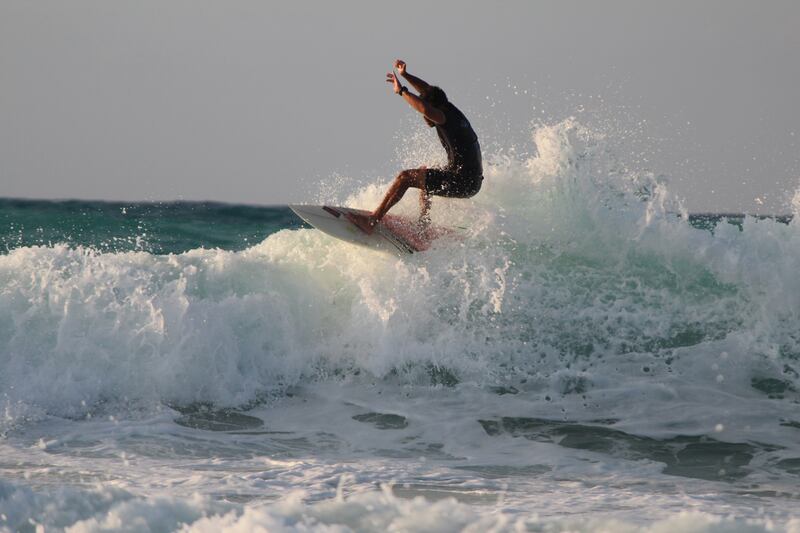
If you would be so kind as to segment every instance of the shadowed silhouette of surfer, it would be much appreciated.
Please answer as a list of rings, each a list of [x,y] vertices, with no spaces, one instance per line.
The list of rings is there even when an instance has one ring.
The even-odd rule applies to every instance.
[[[386,81],[393,86],[394,93],[400,96],[416,111],[423,115],[425,123],[430,127],[435,127],[439,139],[447,154],[448,163],[443,168],[429,168],[425,166],[401,171],[392,183],[379,206],[368,215],[349,214],[348,219],[367,233],[371,233],[375,226],[404,195],[409,188],[417,188],[420,192],[420,228],[427,228],[430,222],[429,213],[432,195],[454,198],[467,198],[476,195],[482,186],[483,176],[481,151],[477,136],[464,114],[449,101],[444,91],[409,73],[405,62],[399,59],[393,64],[399,73],[419,94],[414,94],[405,86],[401,84],[396,74],[392,72],[386,74]]]

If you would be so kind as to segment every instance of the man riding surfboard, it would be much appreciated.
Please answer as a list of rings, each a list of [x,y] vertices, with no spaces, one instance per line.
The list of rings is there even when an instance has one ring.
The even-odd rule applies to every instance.
[[[351,221],[370,234],[375,225],[403,196],[410,186],[419,189],[421,210],[420,221],[423,226],[428,224],[431,195],[456,198],[466,198],[474,196],[480,190],[483,179],[482,160],[478,138],[464,114],[448,100],[444,91],[408,73],[405,62],[399,59],[393,64],[399,73],[420,95],[415,95],[402,85],[393,72],[387,73],[386,81],[392,84],[394,93],[399,95],[415,110],[421,114],[429,127],[435,127],[440,141],[447,154],[448,162],[444,168],[428,168],[424,166],[401,171],[394,180],[379,206],[371,214],[364,216],[352,216]]]

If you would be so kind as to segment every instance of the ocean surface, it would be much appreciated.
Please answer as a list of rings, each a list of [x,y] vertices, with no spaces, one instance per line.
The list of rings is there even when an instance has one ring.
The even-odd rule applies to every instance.
[[[303,224],[286,208],[197,203],[118,203],[0,199],[0,530],[21,531],[580,531],[637,532],[800,531],[800,224],[790,216],[689,215],[661,177],[621,166],[600,136],[569,120],[532,131],[533,155],[488,154],[484,189],[472,200],[434,200],[433,223],[462,228],[426,252],[402,258],[338,242]],[[372,208],[387,184],[381,181],[328,195],[327,202]],[[416,197],[398,204],[396,212],[414,214]]]

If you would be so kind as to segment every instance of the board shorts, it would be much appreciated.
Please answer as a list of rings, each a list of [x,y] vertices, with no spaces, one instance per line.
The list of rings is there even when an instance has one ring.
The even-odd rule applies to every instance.
[[[446,168],[428,168],[426,172],[425,189],[428,194],[432,195],[455,198],[468,198],[473,196],[479,192],[483,180],[483,176],[477,173],[473,173],[462,171],[461,172]]]

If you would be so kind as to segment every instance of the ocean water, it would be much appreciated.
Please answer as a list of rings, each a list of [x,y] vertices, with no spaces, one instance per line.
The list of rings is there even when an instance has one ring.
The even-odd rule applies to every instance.
[[[636,531],[800,531],[800,227],[791,217],[695,216],[686,212],[663,178],[621,166],[601,136],[570,120],[534,129],[532,155],[488,154],[484,189],[472,200],[434,200],[433,223],[464,228],[426,252],[401,258],[341,243],[305,226],[284,207],[0,200],[0,530],[47,531]],[[325,201],[372,208],[386,182],[326,193]],[[413,215],[416,199],[408,198],[396,210]]]

